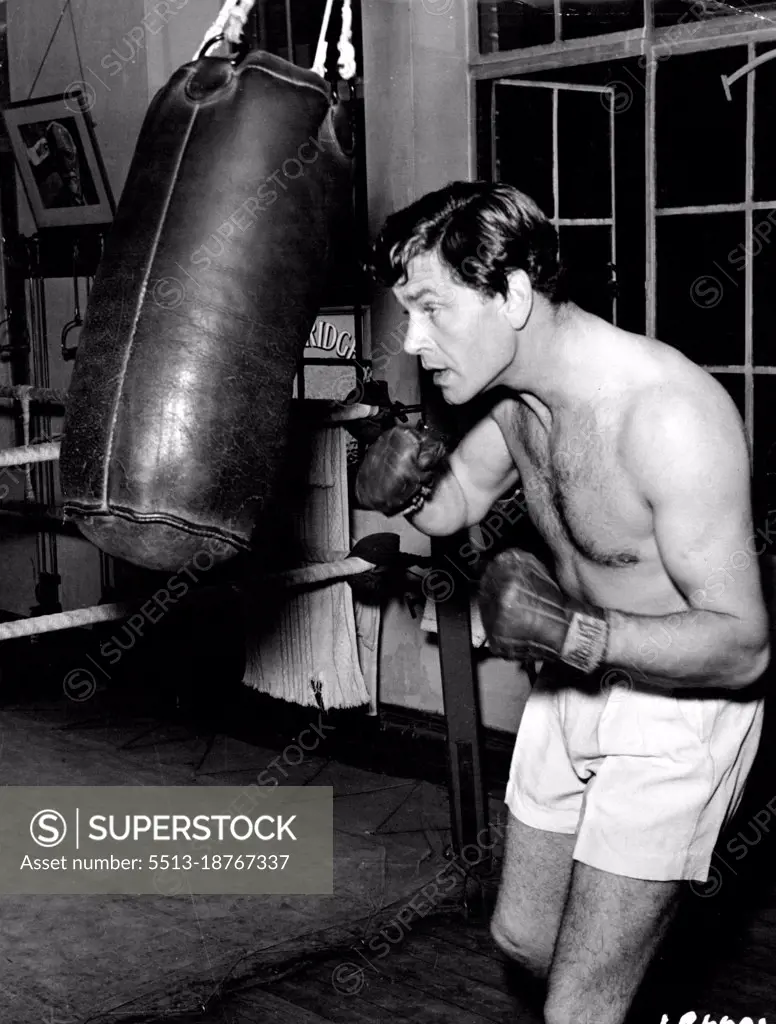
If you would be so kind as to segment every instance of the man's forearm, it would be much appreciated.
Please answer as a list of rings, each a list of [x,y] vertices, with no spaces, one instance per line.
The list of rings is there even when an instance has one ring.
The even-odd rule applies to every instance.
[[[420,531],[431,536],[445,536],[453,534],[468,525],[468,509],[462,488],[452,472],[448,472],[438,480],[431,495],[418,512],[408,516],[410,522]]]
[[[707,687],[736,689],[755,681],[764,672],[769,660],[767,626],[763,623],[745,623],[731,615],[698,609],[691,610],[658,617],[631,615],[614,611],[608,613],[610,631],[606,662],[632,672],[636,683],[641,672],[651,683],[671,689]]]

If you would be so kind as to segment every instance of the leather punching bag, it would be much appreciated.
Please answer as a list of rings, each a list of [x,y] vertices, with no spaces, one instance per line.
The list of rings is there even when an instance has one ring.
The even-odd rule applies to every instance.
[[[275,57],[256,51],[236,67],[229,59],[204,57],[180,68],[154,99],[146,117],[91,295],[69,392],[60,462],[65,515],[77,522],[83,535],[109,554],[149,569],[175,571],[203,550],[220,562],[249,547],[263,508],[268,504],[283,456],[293,379],[301,352],[318,312],[331,262],[332,238],[351,217],[351,170],[346,119],[323,78]]]

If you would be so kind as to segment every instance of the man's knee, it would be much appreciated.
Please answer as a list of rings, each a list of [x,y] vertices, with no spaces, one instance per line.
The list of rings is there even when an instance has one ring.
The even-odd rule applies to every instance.
[[[552,950],[544,949],[529,935],[522,932],[511,922],[507,921],[500,915],[496,913],[491,921],[491,935],[494,941],[504,954],[527,970],[535,977],[543,980],[547,978],[552,958]]]

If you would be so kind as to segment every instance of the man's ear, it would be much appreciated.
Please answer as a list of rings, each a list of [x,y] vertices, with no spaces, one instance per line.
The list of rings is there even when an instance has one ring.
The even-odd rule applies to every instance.
[[[530,316],[533,304],[533,288],[530,280],[526,272],[518,269],[510,272],[507,278],[507,291],[504,310],[510,324],[516,331],[524,328]]]

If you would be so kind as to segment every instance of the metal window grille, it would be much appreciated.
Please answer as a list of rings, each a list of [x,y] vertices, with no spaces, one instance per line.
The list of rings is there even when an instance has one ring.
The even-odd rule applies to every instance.
[[[499,49],[499,15],[504,3],[479,3],[479,9],[472,11],[469,37],[475,50],[468,56],[473,91],[479,82],[528,84],[522,76],[563,72],[563,77],[573,77],[573,69],[636,57],[644,68],[643,89],[637,100],[643,104],[645,127],[644,152],[646,247],[644,272],[647,334],[655,334],[658,315],[658,225],[663,219],[678,216],[697,217],[734,212],[744,216],[744,246],[747,258],[740,276],[744,299],[740,332],[743,337],[743,361],[738,358],[701,365],[712,373],[738,378],[743,384],[743,414],[752,452],[761,452],[756,461],[765,469],[763,453],[770,449],[770,425],[762,409],[756,408],[757,379],[776,375],[776,365],[758,365],[754,359],[753,332],[756,296],[753,281],[754,232],[757,212],[776,210],[776,193],[773,201],[754,199],[755,135],[755,85],[759,67],[732,87],[745,95],[745,144],[746,180],[743,200],[733,203],[703,203],[675,206],[659,205],[657,192],[656,103],[658,80],[667,58],[737,47],[751,62],[760,51],[758,44],[776,42],[776,3],[727,4],[724,12],[712,3],[700,17],[698,6],[687,4],[684,14],[675,12],[669,22],[666,5],[659,0],[644,0],[644,23],[640,29],[596,35],[595,17],[590,16],[590,36],[565,42],[561,37],[561,3],[554,0],[555,37],[552,42],[508,51]],[[472,127],[471,145],[481,152],[493,144],[493,121],[490,138],[482,127]],[[497,168],[491,166],[491,176],[497,177]]]

